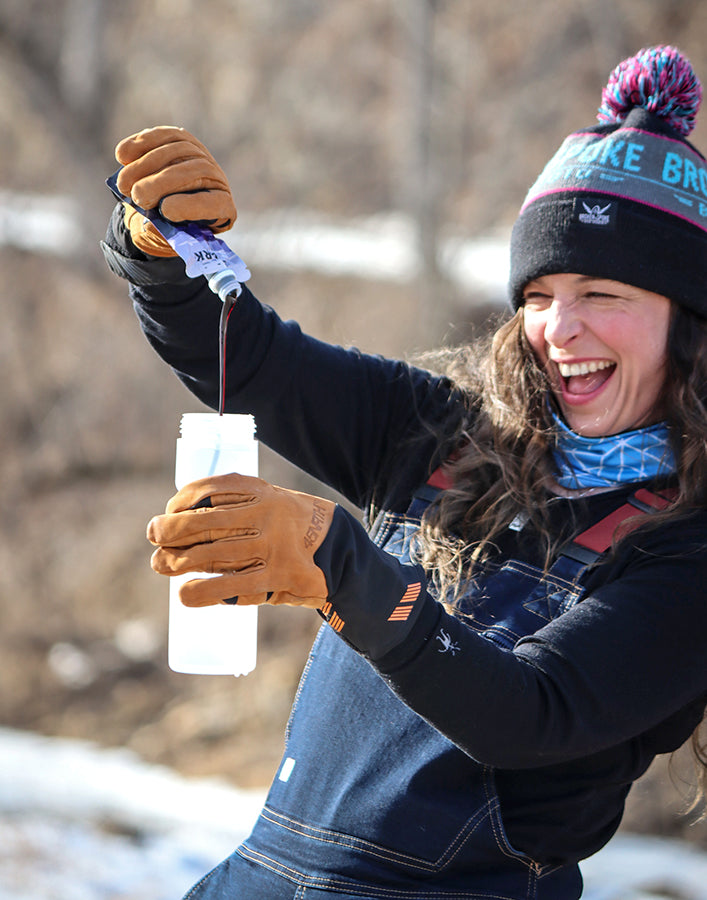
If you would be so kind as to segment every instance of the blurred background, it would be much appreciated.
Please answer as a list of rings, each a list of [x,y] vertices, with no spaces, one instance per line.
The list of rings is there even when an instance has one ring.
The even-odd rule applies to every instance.
[[[507,235],[526,190],[569,130],[592,124],[609,71],[622,59],[649,44],[676,43],[707,82],[707,5],[701,0],[363,0],[356,3],[274,0],[4,0],[0,4],[0,261],[4,278],[0,338],[0,483],[0,725],[46,735],[91,739],[107,747],[123,747],[185,775],[220,776],[243,788],[264,787],[277,768],[289,706],[319,619],[300,610],[262,610],[258,669],[245,679],[175,675],[166,666],[167,584],[150,570],[145,525],[173,493],[174,444],[180,413],[202,409],[153,354],[138,330],[124,284],[107,271],[98,248],[113,204],[103,180],[116,168],[113,146],[130,133],[157,124],[180,124],[205,141],[230,177],[240,217],[228,240],[251,266],[254,293],[321,338],[406,358],[440,344],[464,341],[504,311]],[[672,836],[707,848],[707,827],[679,815],[691,773],[685,754],[658,762],[633,792],[624,829]],[[311,490],[309,480],[263,449],[261,474],[288,486]],[[698,148],[707,149],[707,112],[692,137]]]

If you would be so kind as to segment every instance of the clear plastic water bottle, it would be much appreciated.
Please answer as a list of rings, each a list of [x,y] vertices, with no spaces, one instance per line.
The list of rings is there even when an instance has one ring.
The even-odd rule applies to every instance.
[[[170,669],[180,673],[246,675],[255,668],[257,652],[257,606],[218,605],[200,608],[190,608],[183,605],[178,596],[179,586],[188,579],[213,577],[202,572],[170,577],[168,660]],[[202,477],[234,473],[254,476],[258,474],[258,448],[253,417],[246,415],[199,413],[187,413],[182,416],[176,452],[175,483],[178,490],[188,483]]]

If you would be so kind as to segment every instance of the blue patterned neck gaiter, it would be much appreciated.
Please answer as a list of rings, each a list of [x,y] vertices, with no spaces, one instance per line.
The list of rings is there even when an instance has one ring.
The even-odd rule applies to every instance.
[[[558,472],[557,483],[568,489],[582,489],[596,487],[606,487],[645,480],[674,473],[676,469],[674,456],[669,441],[667,424],[660,423],[644,428],[609,436],[583,437],[572,431],[553,411],[552,415],[557,427],[557,443],[553,453]]]

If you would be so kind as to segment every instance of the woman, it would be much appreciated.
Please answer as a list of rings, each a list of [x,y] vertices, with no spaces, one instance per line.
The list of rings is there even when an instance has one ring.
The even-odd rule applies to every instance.
[[[186,896],[196,898],[578,898],[582,889],[577,862],[602,847],[618,827],[629,788],[657,754],[675,750],[698,728],[707,702],[707,611],[702,586],[707,578],[705,265],[707,166],[687,140],[701,89],[686,59],[670,47],[645,50],[615,69],[604,95],[600,125],[569,136],[531,189],[512,233],[511,294],[516,315],[498,331],[483,367],[457,360],[446,376],[318,342],[244,292],[230,319],[226,411],[254,413],[259,439],[338,490],[364,511],[365,529],[337,505],[236,475],[202,480],[182,489],[148,527],[157,572],[217,571],[221,577],[191,581],[181,589],[185,604],[282,602],[315,607],[324,618],[289,719],[284,760],[251,837]],[[220,389],[214,342],[221,305],[201,282],[188,279],[170,249],[140,216],[118,207],[103,248],[112,270],[129,280],[137,314],[148,339],[198,397],[215,407]],[[142,207],[157,207],[174,222],[198,218],[218,231],[236,215],[225,176],[203,145],[180,129],[158,128],[136,134],[118,145],[121,189]]]

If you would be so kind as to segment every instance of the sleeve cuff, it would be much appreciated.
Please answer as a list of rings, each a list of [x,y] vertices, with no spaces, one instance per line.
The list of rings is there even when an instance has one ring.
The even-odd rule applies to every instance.
[[[124,223],[123,206],[119,202],[114,209],[109,223],[105,239],[99,243],[109,269],[119,277],[126,279],[132,284],[140,286],[157,284],[186,282],[190,280],[186,274],[183,260],[177,257],[164,258],[152,257],[139,250],[133,243]]]
[[[371,660],[375,667],[382,675],[391,675],[398,669],[415,659],[435,635],[442,612],[442,606],[426,592],[421,609],[411,629],[406,636],[403,642],[395,647],[377,660]]]

